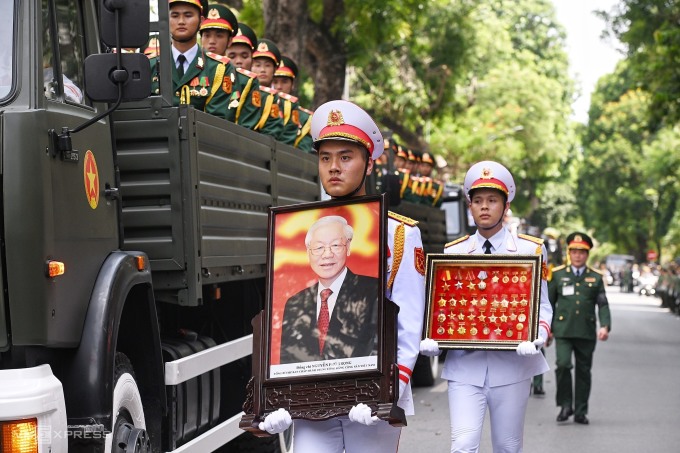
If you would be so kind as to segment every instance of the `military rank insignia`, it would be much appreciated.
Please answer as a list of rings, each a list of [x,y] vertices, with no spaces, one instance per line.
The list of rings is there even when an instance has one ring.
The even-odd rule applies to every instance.
[[[230,94],[232,93],[232,82],[230,78],[228,77],[224,77],[222,81],[222,88],[225,93]]]
[[[252,105],[256,107],[257,108],[261,108],[261,95],[260,91],[255,90],[252,94]]]
[[[280,116],[281,116],[279,107],[277,104],[273,104],[271,107],[270,116],[273,118],[280,118]]]
[[[419,247],[414,248],[414,252],[415,268],[421,275],[425,275],[425,256],[423,248]]]

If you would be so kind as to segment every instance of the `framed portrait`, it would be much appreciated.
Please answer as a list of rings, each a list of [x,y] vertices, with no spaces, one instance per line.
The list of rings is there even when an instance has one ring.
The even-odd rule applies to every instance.
[[[267,435],[256,427],[265,415],[283,406],[295,418],[321,420],[348,413],[353,406],[361,402],[369,405],[383,418],[395,424],[402,423],[394,394],[398,376],[394,369],[396,358],[396,307],[385,298],[387,208],[384,195],[376,195],[347,200],[334,200],[271,208],[269,213],[268,268],[265,308],[253,321],[254,333],[253,378],[249,385],[241,427],[258,435]]]
[[[440,348],[463,349],[514,350],[520,342],[536,340],[538,333],[542,255],[479,255],[457,254],[428,254],[426,262],[426,292],[427,296],[425,334],[439,343]]]

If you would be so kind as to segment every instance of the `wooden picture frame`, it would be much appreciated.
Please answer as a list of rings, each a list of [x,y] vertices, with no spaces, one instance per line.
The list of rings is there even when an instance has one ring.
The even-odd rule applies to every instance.
[[[253,377],[250,381],[240,427],[259,436],[269,435],[257,427],[267,414],[281,408],[288,410],[294,419],[321,420],[347,414],[355,404],[364,403],[370,406],[379,417],[399,426],[405,425],[403,410],[396,405],[398,389],[396,363],[396,305],[385,298],[387,205],[384,194],[343,200],[334,200],[270,208],[269,221],[266,298],[264,310],[253,319]],[[329,284],[335,295],[328,300],[331,313],[327,332],[324,337],[317,324],[323,306],[321,290]],[[346,227],[337,217],[344,219],[351,230],[351,239]]]
[[[438,342],[441,349],[514,350],[521,341],[534,341],[538,335],[542,255],[428,254],[426,262],[426,309],[425,336]]]

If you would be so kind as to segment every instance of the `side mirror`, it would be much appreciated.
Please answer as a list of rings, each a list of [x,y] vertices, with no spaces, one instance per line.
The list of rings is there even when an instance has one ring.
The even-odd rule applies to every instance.
[[[122,101],[135,101],[145,99],[151,94],[151,73],[149,60],[144,54],[136,53],[127,53],[125,54],[94,54],[87,57],[84,62],[85,92],[90,99],[96,102],[117,102],[119,97],[118,83],[122,83]],[[122,68],[118,70],[118,57],[121,58]]]
[[[125,48],[138,48],[144,46],[147,42],[149,38],[149,23],[150,9],[148,0],[100,0],[100,37],[105,44],[112,48],[117,46],[116,35],[120,35],[120,47]],[[116,29],[116,10],[118,13],[118,22],[119,30]]]

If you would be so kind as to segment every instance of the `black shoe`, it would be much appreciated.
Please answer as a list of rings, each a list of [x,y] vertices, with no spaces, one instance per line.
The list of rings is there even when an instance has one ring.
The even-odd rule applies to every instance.
[[[574,422],[577,423],[585,425],[587,425],[589,424],[589,420],[586,415],[576,415],[574,418]]]
[[[536,395],[545,395],[545,390],[544,392],[542,385],[532,386],[533,394]]]
[[[556,419],[559,422],[566,421],[572,414],[573,416],[573,412],[572,408],[568,407],[562,407],[561,410]]]

